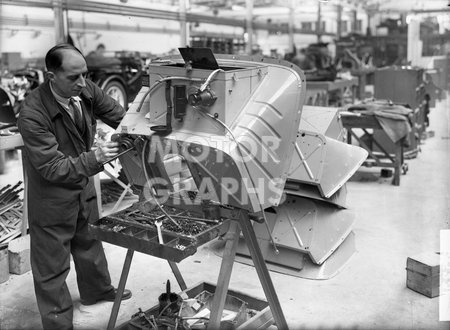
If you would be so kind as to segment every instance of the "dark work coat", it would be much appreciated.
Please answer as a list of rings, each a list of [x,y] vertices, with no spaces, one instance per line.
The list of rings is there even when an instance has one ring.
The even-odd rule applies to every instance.
[[[126,112],[119,104],[109,97],[93,82],[86,80],[86,86],[80,95],[85,123],[85,133],[82,137],[66,111],[57,101],[52,94],[48,81],[32,92],[23,103],[18,120],[18,127],[24,142],[24,165],[28,175],[28,206],[30,223],[37,220],[41,226],[57,225],[65,219],[76,218],[79,208],[78,201],[85,203],[84,207],[91,209],[97,207],[96,196],[92,176],[101,171],[104,167],[97,162],[94,151],[91,151],[96,131],[96,118],[100,119],[111,127],[117,127]]]

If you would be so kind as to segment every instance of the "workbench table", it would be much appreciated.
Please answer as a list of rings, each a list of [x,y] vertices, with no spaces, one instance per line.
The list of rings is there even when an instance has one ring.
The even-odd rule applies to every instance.
[[[393,142],[395,152],[393,156],[387,151],[383,144],[378,141],[375,134],[369,133],[368,129],[373,129],[374,131],[383,130],[383,128],[375,115],[367,115],[359,113],[354,113],[342,112],[341,115],[342,122],[347,131],[347,143],[352,144],[352,136],[359,142],[360,146],[367,150],[369,154],[369,158],[373,160],[377,166],[394,168],[394,176],[392,184],[398,186],[400,185],[400,177],[402,170],[405,174],[407,170],[407,165],[404,163],[403,148],[405,136],[396,142]],[[370,141],[380,149],[382,153],[375,153],[371,147],[359,136],[355,132],[356,129],[361,129],[366,134],[365,136],[370,138]]]

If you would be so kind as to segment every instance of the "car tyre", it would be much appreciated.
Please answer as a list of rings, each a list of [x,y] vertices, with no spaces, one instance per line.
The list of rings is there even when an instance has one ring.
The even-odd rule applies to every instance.
[[[122,83],[116,80],[114,80],[107,83],[103,90],[106,94],[110,96],[120,103],[124,109],[128,109],[128,97],[125,88]]]

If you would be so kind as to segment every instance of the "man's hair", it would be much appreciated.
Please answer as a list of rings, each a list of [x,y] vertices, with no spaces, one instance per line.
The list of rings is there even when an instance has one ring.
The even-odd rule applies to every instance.
[[[61,68],[63,60],[63,51],[66,50],[73,50],[77,52],[84,57],[80,50],[72,45],[71,45],[67,43],[62,43],[55,46],[48,51],[45,58],[45,63],[47,70],[48,71],[55,72],[62,69]]]
[[[98,44],[96,48],[97,50],[102,49],[106,49],[104,44],[103,43],[99,43],[101,44]]]

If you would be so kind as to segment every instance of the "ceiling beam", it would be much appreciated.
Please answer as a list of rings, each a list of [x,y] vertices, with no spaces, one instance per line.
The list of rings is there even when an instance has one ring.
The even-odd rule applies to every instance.
[[[437,13],[450,12],[450,7],[446,7],[444,8],[437,9],[433,9],[415,10],[410,11],[415,14],[435,13]]]
[[[63,1],[63,9],[85,12],[128,16],[168,20],[180,21],[180,16],[179,12],[153,9],[149,8],[126,6],[115,4],[101,3],[92,1],[80,0],[78,1]],[[205,23],[217,25],[224,25],[245,28],[247,22],[243,19],[239,19],[200,14],[192,13],[186,13],[186,21],[196,23]],[[1,5],[21,6],[45,8],[53,9],[51,2],[44,0],[0,0]],[[266,30],[273,32],[288,33],[288,27],[283,25],[279,25],[262,22],[253,22],[253,29]],[[293,33],[302,34],[311,34],[315,36],[316,32],[296,28]],[[335,33],[321,33],[322,35],[335,36]]]

